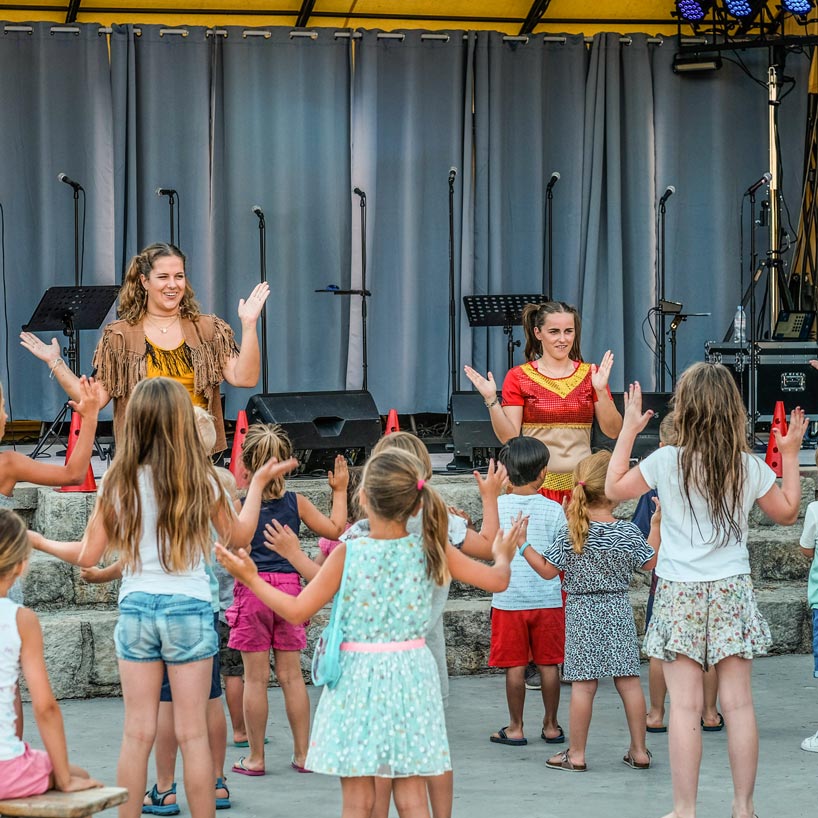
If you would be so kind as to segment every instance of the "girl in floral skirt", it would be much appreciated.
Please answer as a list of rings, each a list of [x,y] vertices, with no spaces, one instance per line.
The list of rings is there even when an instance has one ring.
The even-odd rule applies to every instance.
[[[778,487],[773,470],[749,452],[745,435],[748,422],[740,394],[728,369],[718,364],[698,363],[687,369],[678,382],[674,399],[677,443],[659,449],[629,470],[629,458],[636,435],[646,426],[653,412],[642,413],[640,384],[632,384],[625,398],[624,424],[609,464],[604,494],[612,500],[635,498],[655,487],[662,505],[661,549],[656,570],[659,579],[653,613],[643,647],[648,655],[663,660],[664,675],[672,704],[669,723],[669,747],[673,786],[674,809],[666,818],[680,818],[695,815],[701,752],[702,671],[713,665],[717,671],[734,788],[732,818],[754,818],[753,795],[758,759],[758,736],[751,689],[752,656],[766,651],[771,641],[768,625],[758,610],[752,586],[747,545],[748,516],[754,501],[777,524],[792,524],[797,518],[801,494],[797,456],[808,422],[800,408],[793,409],[788,434],[773,431],[782,457],[783,483]]]

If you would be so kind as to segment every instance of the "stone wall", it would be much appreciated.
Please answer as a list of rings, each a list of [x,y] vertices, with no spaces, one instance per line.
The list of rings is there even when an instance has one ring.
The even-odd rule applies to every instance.
[[[57,698],[75,698],[120,694],[113,640],[118,584],[90,585],[81,580],[78,569],[46,555],[34,554],[24,582],[25,604],[37,611],[43,625],[46,661]],[[786,528],[774,525],[757,508],[752,511],[749,540],[752,572],[760,608],[771,626],[774,653],[811,652],[812,623],[806,600],[807,563],[798,549],[805,507],[815,497],[815,482],[802,477],[802,505],[797,524]],[[490,595],[454,581],[444,619],[451,675],[486,672],[488,659]],[[50,489],[22,486],[14,490],[18,508],[32,527],[51,539],[80,540],[95,500],[94,494],[60,493]],[[434,483],[448,504],[464,509],[479,526],[482,512],[478,493],[470,476],[435,476]],[[638,571],[634,576],[631,595],[638,633],[643,636],[649,577]],[[298,479],[290,488],[308,496],[321,509],[328,512],[329,496],[325,480]],[[328,607],[315,616],[308,631],[308,648],[302,655],[302,667],[307,679],[313,645],[328,618]],[[317,553],[317,539],[308,531],[302,542],[311,556]],[[616,515],[630,518],[635,502],[620,505]]]

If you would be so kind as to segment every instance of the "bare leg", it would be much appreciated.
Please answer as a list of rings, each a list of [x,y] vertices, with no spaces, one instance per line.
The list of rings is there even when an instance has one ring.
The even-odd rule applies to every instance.
[[[367,777],[341,778],[342,796],[342,818],[369,818],[375,801],[375,790],[373,777]]]
[[[215,814],[213,763],[208,739],[207,720],[207,706],[212,670],[212,658],[183,664],[168,665],[168,672],[173,698],[173,712],[176,736],[183,759],[183,772],[186,798],[193,818],[212,818]]]
[[[244,686],[244,682],[242,676],[224,676],[225,697],[231,722],[234,742],[242,742],[247,740],[247,735],[244,720],[243,706]]]
[[[206,718],[209,744],[213,763],[213,771],[214,785],[217,778],[224,778],[224,768],[226,752],[227,729],[222,698],[208,699]],[[219,788],[213,797],[226,798],[228,794],[226,788]]]
[[[623,703],[631,739],[629,750],[631,758],[637,763],[644,764],[650,762],[645,741],[646,729],[645,701],[639,676],[627,676],[625,677],[615,677],[614,682],[617,690]]]
[[[268,716],[268,687],[270,676],[269,651],[247,652],[241,651],[245,670],[245,678],[243,704],[244,717],[250,749],[244,760],[244,766],[253,770],[264,770],[265,763],[264,754],[264,740]]]
[[[525,666],[506,668],[506,687],[507,703],[509,714],[509,723],[505,731],[508,738],[519,739],[524,738],[523,725],[523,715],[525,699]]]
[[[570,735],[569,756],[571,762],[578,765],[586,765],[586,754],[587,738],[592,715],[593,703],[598,684],[597,680],[573,681],[569,709],[569,731]],[[557,761],[557,755],[551,760]]]
[[[543,723],[543,731],[548,738],[554,738],[560,736],[560,730],[558,724],[558,710],[560,697],[559,665],[539,665],[541,680],[541,691],[545,712]]]
[[[374,803],[370,818],[388,818],[389,809],[392,798],[392,779],[376,777],[373,779],[374,785]]]
[[[720,723],[717,707],[718,689],[719,685],[718,676],[716,668],[711,666],[703,675],[703,701],[702,720],[706,726],[718,726]]]
[[[292,651],[274,650],[276,677],[282,689],[287,716],[293,736],[293,751],[294,763],[302,768],[305,764],[309,740],[310,718],[310,706],[309,699],[301,670],[300,651]]]
[[[177,751],[178,747],[175,732],[172,702],[160,702],[159,705],[154,755],[156,774],[156,788],[159,793],[165,793],[171,789],[175,779],[175,771]],[[177,803],[176,794],[168,794],[163,800],[163,804],[168,805]],[[146,795],[144,801],[147,806],[151,804],[150,795]]]
[[[647,714],[646,726],[657,728],[663,726],[665,713],[665,701],[667,690],[664,678],[662,660],[655,658],[649,658],[649,688],[650,708]]]
[[[156,733],[160,692],[163,673],[163,662],[133,662],[118,660],[125,711],[122,743],[117,770],[117,784],[128,789],[132,793],[145,793],[146,785],[148,760]],[[137,796],[119,806],[118,811],[120,818],[139,818],[142,805]]]
[[[676,660],[663,663],[664,677],[667,685],[671,703],[669,722],[669,756],[673,788],[674,811],[670,815],[674,818],[695,818],[697,793],[702,751],[700,725],[700,716],[703,702],[702,681],[702,669],[700,665],[688,657],[678,654]]]
[[[451,818],[453,806],[453,772],[449,771],[441,775],[426,778],[429,799],[433,818]]]
[[[394,779],[393,784],[394,799],[400,818],[430,818],[425,779],[418,776],[406,778]]]
[[[733,818],[754,818],[753,794],[758,763],[758,734],[752,696],[751,681],[752,661],[735,656],[723,659],[716,665],[722,705],[727,730],[728,750],[734,789],[732,812]]]

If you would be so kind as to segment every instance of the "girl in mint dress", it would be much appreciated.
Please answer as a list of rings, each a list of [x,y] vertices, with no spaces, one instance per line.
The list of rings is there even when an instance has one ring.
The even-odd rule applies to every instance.
[[[420,476],[424,468],[414,455],[396,449],[381,452],[370,459],[363,472],[360,501],[370,522],[369,536],[338,546],[298,598],[284,594],[258,579],[256,566],[242,550],[236,555],[218,545],[217,557],[228,571],[282,617],[295,624],[307,620],[333,598],[346,571],[345,590],[338,609],[344,638],[341,654],[341,676],[334,689],[325,688],[315,715],[306,766],[312,771],[341,776],[344,807],[374,803],[376,776],[394,779],[395,800],[399,808],[427,816],[425,777],[440,775],[451,769],[451,765],[437,667],[424,637],[429,625],[433,587],[449,581],[446,555],[449,515],[441,498]],[[406,521],[423,505],[423,536],[407,534]]]

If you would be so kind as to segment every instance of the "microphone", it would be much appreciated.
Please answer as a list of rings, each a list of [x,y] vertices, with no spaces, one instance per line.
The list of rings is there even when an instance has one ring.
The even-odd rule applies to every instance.
[[[160,188],[157,188],[155,192],[157,196],[161,197],[162,196],[174,196],[178,195],[176,189]]]
[[[81,184],[71,179],[64,173],[59,173],[57,176],[58,180],[69,185],[76,191],[80,190],[84,190]]]
[[[450,169],[448,177],[448,181],[449,185],[453,185],[457,174],[457,168],[453,166]]]
[[[260,219],[258,220],[264,221],[265,217],[262,208],[258,205],[252,205],[251,211]]]
[[[772,179],[772,176],[770,172],[765,172],[761,178],[746,190],[745,195],[750,195],[754,193],[761,187],[770,183]]]
[[[352,190],[354,194],[359,196],[364,197],[366,196],[365,192],[358,187],[356,187]]]
[[[546,192],[551,191],[557,182],[562,177],[558,171],[554,171],[551,176],[547,185]]]
[[[661,197],[659,201],[659,206],[664,205],[669,198],[677,191],[674,185],[668,185]]]

